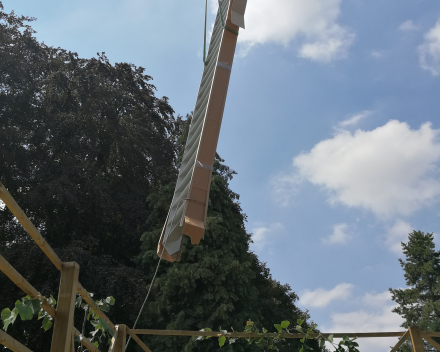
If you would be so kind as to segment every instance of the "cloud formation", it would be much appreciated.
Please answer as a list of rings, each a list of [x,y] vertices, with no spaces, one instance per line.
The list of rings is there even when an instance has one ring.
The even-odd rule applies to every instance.
[[[343,204],[349,207],[356,207],[370,211],[381,217],[389,217],[395,215],[408,215],[423,207],[437,200],[440,193],[440,185],[438,165],[440,158],[440,144],[438,140],[440,130],[433,129],[430,123],[425,123],[417,130],[412,130],[408,124],[395,120],[391,120],[386,124],[371,131],[358,130],[353,133],[344,130],[338,131],[333,138],[319,142],[308,152],[296,156],[293,161],[295,171],[291,176],[293,180],[306,180],[328,191],[330,202]],[[286,186],[288,177],[284,176],[284,183]],[[285,194],[290,194],[288,189]]]
[[[414,231],[410,224],[398,218],[394,224],[387,232],[385,236],[385,243],[389,250],[397,254],[402,254],[401,242],[408,242],[408,234]]]
[[[331,302],[335,300],[343,300],[350,297],[353,287],[353,285],[347,283],[343,283],[336,286],[332,290],[327,290],[320,288],[316,290],[312,291],[306,290],[300,297],[299,303],[303,306],[308,308],[309,307],[321,308],[327,306]]]
[[[415,25],[412,20],[408,20],[399,25],[398,29],[405,32],[411,31],[415,31],[419,29],[418,26]]]
[[[343,121],[342,120],[339,124],[340,127],[345,127],[357,125],[360,121],[370,116],[373,112],[369,110],[364,110],[353,115],[347,119]]]
[[[245,16],[246,30],[241,30],[239,38],[243,56],[254,46],[260,44],[273,43],[287,46],[295,39],[299,40],[298,56],[318,62],[327,63],[347,56],[349,48],[355,40],[355,34],[348,28],[343,26],[338,22],[341,12],[340,8],[341,0],[274,0],[270,1],[264,0],[254,0],[248,3]],[[212,9],[217,9],[216,1],[211,0]]]
[[[420,45],[418,49],[420,62],[421,67],[426,70],[430,72],[432,75],[437,76],[440,74],[440,18],[434,26],[424,36],[424,42]]]
[[[328,245],[345,244],[350,240],[352,239],[352,235],[351,234],[347,232],[348,227],[346,223],[342,223],[340,224],[335,224],[333,227],[333,233],[330,235],[326,237],[322,238],[323,243]]]
[[[269,242],[269,237],[275,235],[277,231],[280,231],[284,229],[284,226],[280,223],[274,223],[268,226],[258,226],[252,229],[252,239],[253,243],[252,245],[258,250],[260,250],[264,248]]]
[[[362,309],[346,313],[335,313],[331,314],[332,326],[321,328],[330,331],[353,332],[364,332],[397,331],[403,330],[399,326],[403,323],[403,319],[398,314],[391,312],[395,305],[391,300],[391,296],[389,291],[385,291],[381,293],[366,293],[359,302]],[[389,346],[395,345],[399,341],[395,338],[378,338],[374,339],[360,339],[356,341],[360,344],[360,350],[366,352],[384,351],[389,350]]]

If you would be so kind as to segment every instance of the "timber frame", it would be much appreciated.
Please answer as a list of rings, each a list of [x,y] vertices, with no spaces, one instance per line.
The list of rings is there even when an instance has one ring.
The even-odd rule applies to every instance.
[[[18,287],[27,295],[35,299],[40,299],[42,308],[52,317],[55,323],[52,337],[51,352],[74,352],[74,337],[78,335],[82,345],[92,352],[102,352],[73,326],[74,306],[77,291],[87,303],[95,311],[97,315],[107,323],[114,334],[109,352],[125,352],[127,334],[146,352],[152,352],[137,335],[185,336],[192,337],[205,336],[218,337],[222,336],[222,332],[213,332],[174,330],[130,329],[125,324],[114,325],[101,309],[100,310],[91,297],[78,281],[79,265],[74,262],[62,262],[0,181],[0,198],[56,268],[61,272],[61,276],[58,297],[58,304],[56,309],[22,276],[0,254],[0,270]],[[389,352],[396,352],[401,345],[410,337],[414,352],[424,352],[423,339],[440,352],[440,345],[431,337],[440,337],[440,332],[428,332],[422,331],[416,326],[411,326],[407,331],[397,332],[345,333],[332,333],[334,338],[341,338],[345,336],[361,338],[400,337],[397,343]],[[271,334],[271,333],[262,334],[238,332],[231,332],[224,335],[228,337],[244,338],[257,337],[273,337],[277,336],[288,339],[304,338],[304,334],[298,333]],[[33,352],[28,348],[5,332],[0,329],[0,344],[15,352]],[[321,333],[322,336],[327,336],[331,333]],[[319,336],[312,333],[311,337]]]

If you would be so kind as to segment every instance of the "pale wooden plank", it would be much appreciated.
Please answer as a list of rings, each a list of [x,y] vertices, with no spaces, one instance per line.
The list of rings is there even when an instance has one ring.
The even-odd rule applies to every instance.
[[[79,266],[76,262],[70,262],[68,263],[63,263],[62,267],[60,284],[54,328],[51,347],[51,352],[69,352],[70,349],[71,337],[74,331],[73,323],[74,313],[74,308],[78,284]]]
[[[425,336],[436,337],[440,337],[440,332],[438,332],[424,331],[426,332],[422,332],[422,337],[424,338]]]
[[[435,348],[439,351],[440,351],[440,344],[438,343],[429,336],[423,336],[424,339]]]
[[[97,348],[96,348],[90,340],[85,337],[76,329],[75,330],[75,336],[79,336],[81,344],[87,348],[91,352],[102,352]]]
[[[14,352],[32,352],[31,350],[16,340],[4,331],[0,330],[0,344],[1,344],[9,349]]]
[[[135,335],[131,329],[128,329],[128,333],[133,339],[133,340],[137,342],[139,346],[144,350],[142,351],[148,352],[152,352],[143,342],[136,334]]]
[[[420,328],[417,326],[413,326],[409,328],[410,335],[414,352],[424,352],[424,347],[423,340],[422,340]]]
[[[78,289],[77,287],[78,292],[90,307],[94,310],[97,315],[107,323],[112,330],[114,333],[115,331],[115,326],[105,314],[95,303],[92,298],[88,295],[87,291],[84,289],[80,283],[78,283]]]
[[[127,329],[126,325],[122,324],[120,324],[115,326],[115,334],[113,338],[112,337],[112,342],[110,347],[109,352],[125,352]]]
[[[54,265],[57,269],[61,271],[62,267],[62,262],[57,255],[35,227],[26,215],[18,205],[2,183],[0,181],[0,198],[6,205],[13,214],[29,234]]]
[[[393,348],[390,352],[396,352],[405,341],[406,340],[410,337],[410,334],[408,330],[401,338]]]
[[[145,334],[151,335],[172,336],[222,336],[221,332],[185,331],[187,330],[164,330],[142,329],[131,329],[130,331],[134,334],[140,335]],[[315,333],[308,334],[312,337],[316,337],[320,335],[327,337],[331,335],[336,338],[341,338],[345,336],[350,337],[366,338],[371,337],[399,337],[405,335],[405,331],[401,332],[382,332],[360,333],[323,333],[319,334]],[[279,336],[283,338],[301,338],[305,335],[301,333],[294,333],[290,334],[284,333],[279,335],[275,333],[269,333],[260,335],[255,333],[231,332],[226,335],[229,337],[239,337],[243,338],[252,337],[259,337],[263,336],[268,337],[272,337]]]
[[[35,299],[40,299],[42,303],[42,308],[51,316],[55,319],[56,313],[55,308],[47,301],[45,297],[40,294],[29,282],[25,279],[8,263],[4,257],[0,255],[0,270],[17,286],[26,294]]]
[[[120,324],[115,326],[115,330],[116,330],[114,337],[112,338],[112,342],[110,347],[109,352],[125,352],[126,341],[127,329],[126,325],[122,324]]]

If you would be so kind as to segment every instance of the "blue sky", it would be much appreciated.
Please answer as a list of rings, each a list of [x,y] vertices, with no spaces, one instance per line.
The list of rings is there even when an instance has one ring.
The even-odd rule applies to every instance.
[[[253,249],[268,266],[277,280],[289,284],[300,297],[299,307],[309,310],[312,317],[324,331],[399,331],[400,317],[391,312],[393,305],[386,290],[406,285],[397,259],[401,256],[399,243],[414,229],[439,234],[440,156],[440,3],[426,0],[409,1],[323,0],[249,0],[246,15],[246,30],[241,31],[227,99],[218,151],[229,166],[238,172],[230,187],[241,195],[242,206],[248,217],[247,229],[254,234]],[[90,57],[103,50],[112,62],[130,62],[146,68],[146,73],[152,76],[159,96],[167,95],[177,114],[185,115],[193,109],[203,67],[202,58],[204,1],[100,0],[57,1],[3,0],[6,10],[37,17],[34,26],[39,40],[77,52],[83,57]],[[361,342],[362,351],[386,351],[396,338]],[[217,1],[210,0],[209,22],[213,20]]]

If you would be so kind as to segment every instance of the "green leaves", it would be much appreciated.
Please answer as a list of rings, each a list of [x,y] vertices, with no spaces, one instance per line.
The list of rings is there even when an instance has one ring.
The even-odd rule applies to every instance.
[[[48,316],[47,316],[43,318],[42,327],[44,330],[45,331],[49,330],[52,326],[52,322],[50,317]]]
[[[226,337],[224,336],[220,336],[218,340],[219,344],[220,348],[221,347],[225,344],[226,340]]]
[[[3,322],[3,329],[6,331],[9,325],[13,324],[18,316],[19,316],[22,321],[31,320],[35,315],[40,319],[44,318],[43,323],[43,328],[46,332],[52,325],[52,322],[49,321],[53,319],[41,308],[41,303],[40,299],[34,299],[29,296],[24,296],[21,300],[17,300],[13,309],[6,308],[2,311],[1,318]],[[52,297],[47,301],[52,303],[56,303],[55,299]]]
[[[11,311],[9,308],[5,308],[1,313],[1,318],[3,321],[3,328],[6,332],[9,325],[14,323],[19,313],[18,312],[17,308],[15,308]]]
[[[337,346],[333,342],[333,334],[330,334],[327,338],[318,332],[316,337],[316,333],[317,324],[308,325],[302,320],[298,320],[294,330],[301,331],[304,336],[300,339],[301,345],[299,352],[316,351],[316,342],[318,348],[321,350],[325,349],[325,343],[327,342],[331,343],[335,350],[335,352],[359,352],[357,342],[355,342],[356,338],[351,339],[347,336],[344,336]],[[260,337],[249,337],[245,338],[249,344],[255,343],[257,345],[263,346],[264,351],[279,351],[278,344],[286,339],[281,338],[281,334],[291,334],[291,328],[289,331],[290,322],[286,320],[281,322],[281,324],[273,324],[277,331],[278,332],[267,335],[268,331],[264,327],[260,333],[254,322],[249,320],[246,323],[244,332],[258,334]],[[228,332],[220,328],[220,333],[223,335],[218,337],[219,346],[222,347],[229,341],[229,345],[235,343],[238,338],[232,338]],[[199,331],[212,331],[210,328],[206,328]],[[200,341],[204,339],[203,336],[200,336],[196,339]],[[315,345],[307,342],[309,341],[315,341]],[[300,326],[305,324],[305,327]],[[311,335],[313,332],[315,335]]]
[[[290,322],[288,321],[282,321],[281,323],[281,327],[285,329],[287,329],[290,324]]]

